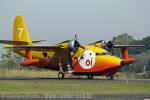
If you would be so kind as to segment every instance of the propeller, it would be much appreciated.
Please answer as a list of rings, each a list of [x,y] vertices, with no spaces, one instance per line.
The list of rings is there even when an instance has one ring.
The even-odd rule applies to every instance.
[[[74,35],[75,33],[75,39],[74,39],[77,43],[75,45],[83,49],[87,49],[81,45],[80,44],[77,39],[78,39],[77,34],[79,33],[75,32]]]
[[[118,35],[116,35],[112,38],[111,42],[112,41],[113,44],[117,39]]]
[[[84,46],[80,45],[80,44],[77,39],[77,32],[75,32],[75,35],[73,36],[75,36],[73,40],[69,40],[68,47],[69,50],[74,52],[78,50],[78,48],[81,48],[86,50],[86,48]]]
[[[102,48],[103,48],[109,51],[113,49],[114,43],[116,41],[117,37],[117,35],[113,37],[111,41],[106,41],[102,40]]]

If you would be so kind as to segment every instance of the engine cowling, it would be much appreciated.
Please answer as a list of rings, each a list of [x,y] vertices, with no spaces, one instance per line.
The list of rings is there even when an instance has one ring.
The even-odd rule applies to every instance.
[[[103,48],[109,51],[110,50],[113,48],[113,43],[110,41],[104,41],[104,40],[100,43],[102,44],[102,48]]]
[[[69,40],[68,45],[68,49],[69,51],[73,51],[73,52],[77,50],[78,50],[78,49],[80,46],[79,42],[75,40]]]

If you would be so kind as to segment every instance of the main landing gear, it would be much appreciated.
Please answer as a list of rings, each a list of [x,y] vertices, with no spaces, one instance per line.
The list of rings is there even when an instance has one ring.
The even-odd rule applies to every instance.
[[[108,80],[113,80],[113,74],[109,74],[107,77]]]
[[[61,62],[61,58],[60,57],[59,64],[59,68],[58,79],[64,79],[65,77],[65,76],[62,66]]]
[[[64,79],[65,78],[65,74],[63,72],[59,72],[58,75],[58,79]]]

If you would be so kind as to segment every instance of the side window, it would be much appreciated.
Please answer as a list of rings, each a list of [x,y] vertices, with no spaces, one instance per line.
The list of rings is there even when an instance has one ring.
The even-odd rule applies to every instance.
[[[111,55],[107,52],[106,51],[107,55]]]
[[[111,55],[107,52],[103,52],[102,55]]]
[[[96,56],[101,56],[101,53],[96,53]]]
[[[78,57],[74,57],[74,59],[78,59]]]
[[[106,55],[104,51],[102,54],[102,55]]]
[[[44,53],[44,51],[42,57],[47,57],[47,53]]]
[[[101,54],[97,53],[96,52],[96,56],[99,56]]]

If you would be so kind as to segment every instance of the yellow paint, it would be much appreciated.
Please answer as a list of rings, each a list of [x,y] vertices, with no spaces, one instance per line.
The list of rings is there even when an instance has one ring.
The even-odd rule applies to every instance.
[[[102,43],[100,42],[96,43],[93,43],[92,45],[97,47],[102,48]]]
[[[17,15],[14,21],[14,26],[13,31],[14,29],[13,34],[13,41],[24,41],[29,43],[30,45],[32,42],[30,40],[26,27],[24,23],[22,15],[18,15],[18,17]]]

